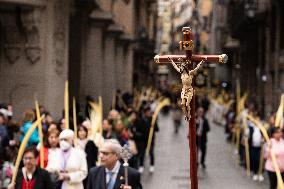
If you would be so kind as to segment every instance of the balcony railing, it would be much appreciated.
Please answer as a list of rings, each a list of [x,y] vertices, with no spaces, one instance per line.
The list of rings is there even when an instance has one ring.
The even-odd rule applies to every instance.
[[[234,1],[229,5],[228,10],[228,22],[232,32],[234,33],[240,31],[244,28],[248,26],[252,26],[254,22],[255,23],[260,20],[259,18],[263,16],[269,6],[269,0],[241,0],[237,1]]]

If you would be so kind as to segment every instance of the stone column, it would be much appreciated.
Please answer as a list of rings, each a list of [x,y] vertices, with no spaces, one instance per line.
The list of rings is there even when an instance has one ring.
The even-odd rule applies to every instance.
[[[43,104],[51,111],[52,115],[58,118],[62,116],[62,111],[64,108],[64,94],[65,82],[68,78],[68,50],[69,46],[68,41],[69,28],[68,30],[69,20],[69,0],[52,0],[48,1],[47,12],[44,16],[45,20],[45,39],[44,43],[46,47],[45,50],[45,56],[44,60],[45,68],[46,69],[42,70],[45,83],[44,95],[44,99]]]
[[[103,88],[105,87],[104,82],[105,81],[103,69],[105,49],[104,39],[104,35],[105,29],[109,26],[112,21],[112,17],[110,13],[104,11],[99,9],[94,9],[89,17],[89,21],[88,25],[89,25],[86,35],[85,41],[85,45],[83,45],[84,56],[81,67],[80,96],[81,102],[85,103],[85,99],[86,95],[89,95],[96,99],[100,96],[102,96],[104,100]]]
[[[133,66],[133,53],[130,52],[130,48],[134,48],[130,45],[130,43],[132,40],[131,35],[127,34],[123,34],[120,38],[123,50],[122,53],[121,71],[122,73],[120,79],[121,79],[120,84],[121,87],[120,88],[122,92],[132,92],[132,88]]]
[[[89,26],[86,31],[82,52],[82,57],[80,85],[80,101],[83,106],[86,102],[85,99],[86,95],[91,95],[96,101],[100,95],[103,99],[104,111],[109,109],[108,105],[104,105],[107,103],[106,100],[108,94],[105,88],[109,88],[108,83],[108,78],[104,76],[106,72],[104,71],[105,67],[104,65],[105,59],[105,54],[109,56],[109,52],[114,60],[112,52],[114,48],[112,42],[107,45],[108,50],[106,50],[106,44],[105,40],[106,32],[106,28],[113,22],[111,14],[100,9],[94,9],[90,14],[88,24]],[[107,61],[112,61],[111,59]]]
[[[104,106],[104,115],[107,115],[112,105],[112,100],[115,90],[115,83],[116,85],[115,79],[116,79],[115,75],[116,70],[115,69],[115,36],[112,34],[107,34],[107,35],[104,42],[104,48],[105,46],[104,53],[103,72],[103,78],[102,76],[103,82],[103,86],[102,90]]]
[[[116,46],[116,59],[115,63],[116,77],[115,82],[116,80],[116,85],[115,83],[116,89],[120,89],[122,93],[124,92],[124,88],[123,79],[124,75],[129,74],[125,72],[125,62],[123,54],[123,45],[121,41],[119,41]]]
[[[103,84],[104,80],[103,75],[103,28],[95,22],[92,22],[87,33],[85,47],[83,48],[85,52],[85,60],[83,63],[82,61],[81,70],[80,99],[84,104],[86,95],[89,95],[95,98],[102,95]]]
[[[124,66],[125,70],[124,72],[128,74],[124,74],[124,78],[123,80],[124,86],[124,91],[132,92],[133,86],[133,67],[134,65],[136,60],[133,59],[134,54],[134,50],[132,46],[130,44],[126,49],[125,47],[124,54],[125,64]]]
[[[116,85],[117,76],[116,63],[122,60],[118,60],[117,57],[116,41],[119,36],[122,32],[123,31],[121,27],[120,26],[116,24],[111,24],[106,31],[104,41],[104,60],[102,70],[103,68],[103,85],[102,90],[103,88],[102,95],[103,93],[104,111],[104,115],[106,116],[110,109],[112,105],[112,100],[117,88]]]

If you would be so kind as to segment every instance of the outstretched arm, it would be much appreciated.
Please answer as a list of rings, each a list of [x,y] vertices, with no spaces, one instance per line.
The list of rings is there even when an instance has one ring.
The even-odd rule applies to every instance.
[[[180,73],[180,69],[169,56],[168,58],[169,62],[170,60],[172,64],[175,69]]]
[[[201,61],[200,61],[196,67],[190,72],[193,73],[195,74],[200,67],[201,67],[204,62],[204,60],[203,60]]]

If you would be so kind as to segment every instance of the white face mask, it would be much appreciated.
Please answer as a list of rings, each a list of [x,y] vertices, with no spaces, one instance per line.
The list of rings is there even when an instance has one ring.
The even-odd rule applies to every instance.
[[[69,142],[65,141],[60,141],[60,148],[64,151],[68,151],[66,150],[70,149],[71,145]]]

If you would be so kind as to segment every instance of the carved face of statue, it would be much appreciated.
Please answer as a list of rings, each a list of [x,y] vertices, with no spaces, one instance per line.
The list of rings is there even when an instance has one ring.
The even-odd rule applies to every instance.
[[[180,66],[180,71],[182,74],[185,70],[186,72],[186,63],[182,62]]]
[[[188,68],[189,70],[188,66],[190,63],[190,61],[186,60],[184,61],[182,61],[181,64],[181,72],[185,71],[189,71]]]
[[[181,64],[182,68],[186,68],[187,67],[187,63],[186,62],[182,62]]]

